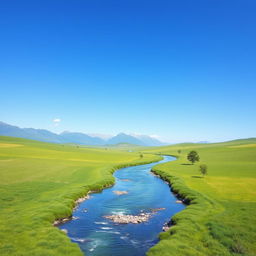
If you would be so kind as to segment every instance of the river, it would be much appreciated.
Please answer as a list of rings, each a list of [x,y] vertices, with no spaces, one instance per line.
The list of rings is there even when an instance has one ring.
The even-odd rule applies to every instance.
[[[176,202],[177,200],[170,190],[168,184],[150,172],[151,168],[157,164],[175,160],[176,158],[169,156],[164,156],[164,159],[156,163],[142,165],[124,168],[119,170],[114,173],[115,183],[113,187],[105,189],[99,193],[91,194],[91,198],[83,202],[77,207],[73,213],[73,220],[59,226],[59,228],[67,230],[67,234],[73,242],[78,243],[81,249],[87,256],[144,256],[150,247],[154,246],[159,240],[158,235],[162,230],[164,224],[169,221],[174,214],[184,209],[184,205]],[[138,215],[142,212],[147,213],[159,208],[164,208],[164,209],[154,212],[147,222],[136,224],[120,224],[114,223],[110,220],[103,217],[107,215],[124,214]],[[127,194],[117,195],[114,191],[127,191]]]

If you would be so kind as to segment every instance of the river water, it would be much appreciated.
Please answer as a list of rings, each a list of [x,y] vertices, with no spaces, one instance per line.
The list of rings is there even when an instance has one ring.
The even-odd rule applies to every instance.
[[[153,175],[150,171],[153,166],[157,164],[175,160],[175,158],[170,156],[164,156],[164,159],[160,162],[130,167],[124,168],[119,170],[114,173],[116,183],[113,187],[105,189],[99,193],[91,194],[91,198],[81,203],[73,213],[74,219],[59,226],[60,229],[66,229],[72,242],[78,243],[81,249],[86,255],[91,256],[141,256],[145,255],[147,251],[159,241],[158,235],[162,230],[163,225],[176,213],[184,209],[184,205],[176,202],[176,198],[171,192],[169,186],[161,179]],[[154,213],[148,222],[137,224],[118,224],[104,218],[105,215],[122,214],[128,214],[137,215],[142,212],[150,212],[157,208],[165,208],[165,210],[161,210]],[[127,191],[129,194],[120,195],[116,195],[113,191]]]

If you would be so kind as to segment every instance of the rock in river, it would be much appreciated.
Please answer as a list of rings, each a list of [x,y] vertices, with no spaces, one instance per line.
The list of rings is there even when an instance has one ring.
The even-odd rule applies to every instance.
[[[106,218],[111,220],[116,223],[125,224],[131,223],[136,224],[143,222],[147,222],[151,215],[148,213],[142,213],[138,215],[113,215],[103,216]]]
[[[112,192],[117,195],[121,195],[128,194],[128,192],[126,191],[121,191],[117,190]]]

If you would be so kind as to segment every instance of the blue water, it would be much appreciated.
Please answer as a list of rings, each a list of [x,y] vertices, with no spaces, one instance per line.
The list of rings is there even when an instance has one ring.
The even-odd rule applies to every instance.
[[[177,200],[171,192],[169,186],[161,179],[153,175],[150,171],[153,166],[157,164],[175,160],[175,158],[170,156],[164,156],[164,160],[157,163],[148,164],[120,169],[113,174],[116,180],[115,186],[104,190],[100,193],[92,194],[90,199],[83,202],[78,207],[73,213],[74,219],[60,226],[61,229],[67,229],[71,241],[78,243],[81,249],[86,255],[101,256],[142,256],[153,246],[158,242],[158,235],[162,230],[163,225],[170,220],[171,216],[185,208],[184,205],[176,203]],[[129,214],[138,215],[141,211],[148,212],[156,208],[166,208],[164,210],[154,213],[148,222],[137,224],[118,224],[104,218],[105,215],[122,214]],[[125,195],[117,195],[112,192],[117,190],[129,192]]]

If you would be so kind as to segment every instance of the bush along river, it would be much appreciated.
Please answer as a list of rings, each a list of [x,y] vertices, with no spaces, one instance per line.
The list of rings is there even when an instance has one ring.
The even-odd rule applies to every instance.
[[[175,160],[176,158],[169,156],[164,156],[163,160],[159,162],[120,169],[114,173],[115,183],[113,187],[105,189],[99,193],[90,194],[89,199],[79,204],[73,212],[72,220],[57,226],[68,235],[73,242],[78,243],[81,249],[86,255],[101,256],[141,256],[145,255],[147,251],[159,241],[158,237],[159,233],[163,231],[163,227],[168,223],[173,215],[181,210],[185,207],[171,192],[168,184],[150,172],[151,168],[157,164]]]

